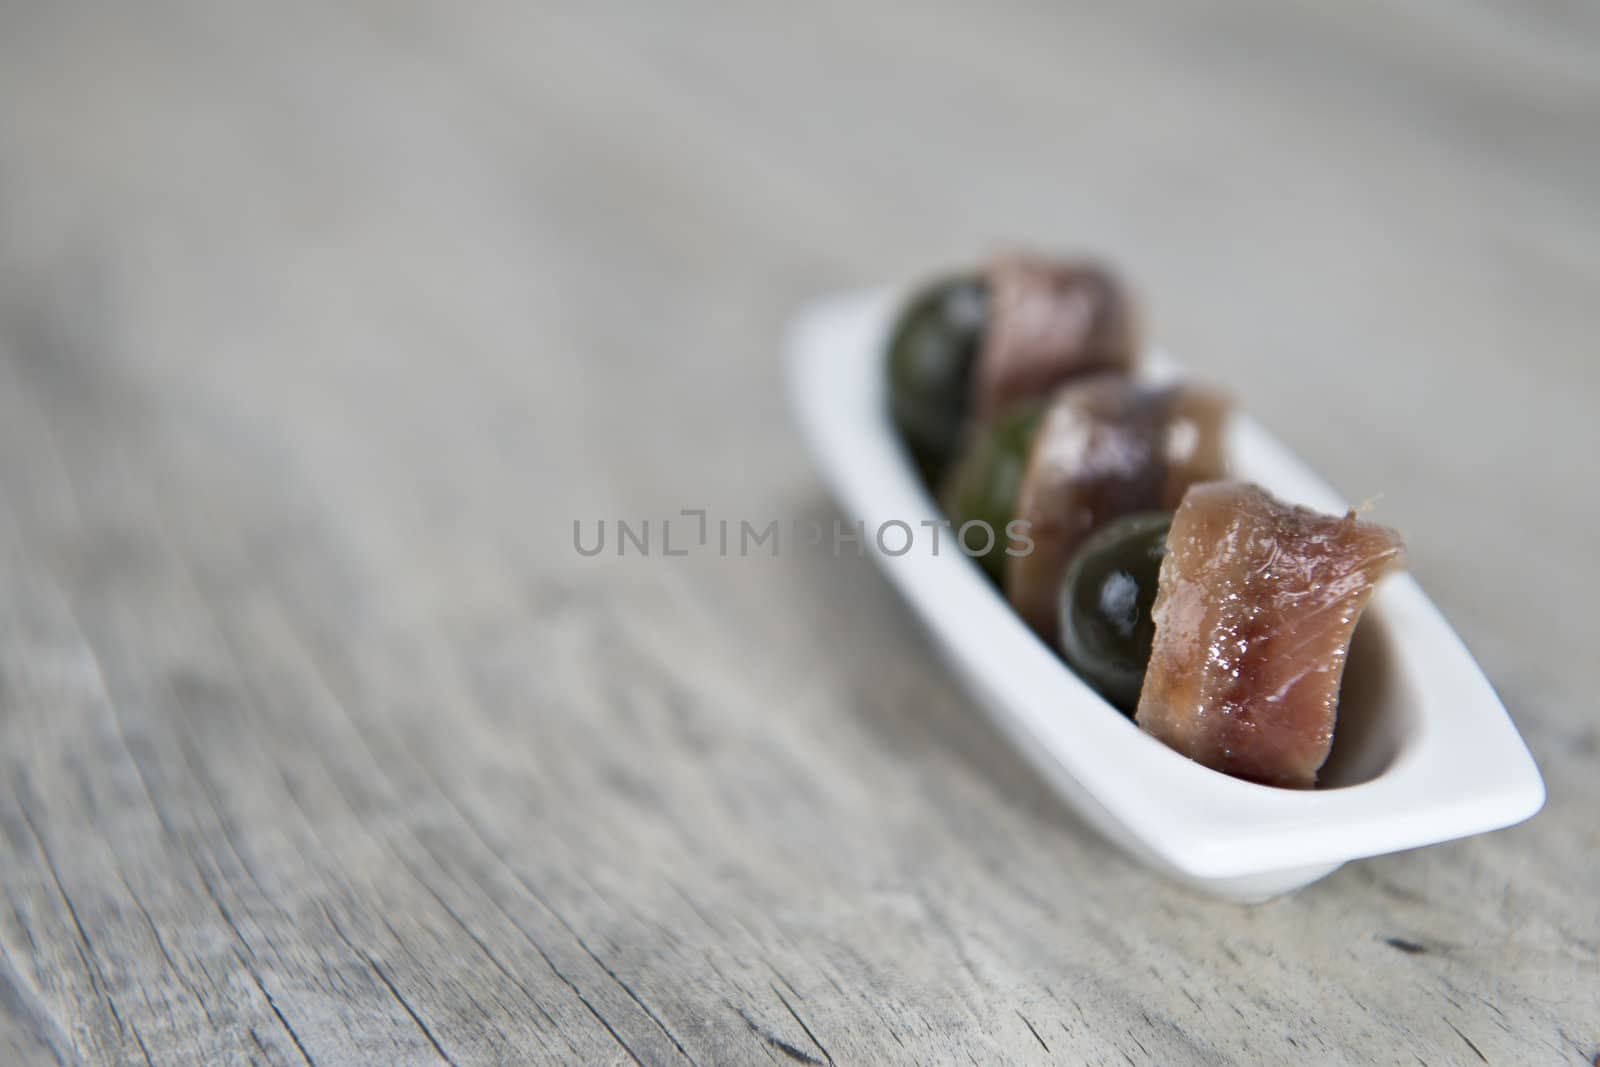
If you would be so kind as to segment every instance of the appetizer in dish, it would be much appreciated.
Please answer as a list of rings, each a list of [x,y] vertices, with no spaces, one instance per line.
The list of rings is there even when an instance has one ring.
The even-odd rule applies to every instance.
[[[982,272],[936,283],[917,293],[899,319],[889,345],[893,417],[900,432],[927,479],[936,481],[964,444],[973,425],[986,423],[1018,403],[1043,397],[1068,378],[1097,371],[1127,371],[1133,366],[1139,346],[1132,305],[1121,284],[1104,268],[1088,261],[1052,262],[1029,256],[1013,255],[1000,258]]]
[[[1025,521],[1036,546],[1031,553],[1008,559],[1005,581],[1007,595],[1025,621],[1050,642],[1057,637],[1059,591],[1062,577],[1087,537],[1110,520],[1139,511],[1175,508],[1191,484],[1223,477],[1222,430],[1229,403],[1218,393],[1187,385],[1150,386],[1122,377],[1105,377],[1063,388],[1044,413],[1019,494],[1016,515]]]
[[[1342,674],[1351,637],[1378,579],[1401,565],[1403,543],[1394,530],[1358,520],[1353,511],[1340,518],[1281,503],[1256,486],[1219,482],[1191,488],[1172,519],[1153,612],[1153,648],[1138,705],[1138,725],[1177,750],[1214,769],[1265,784],[1311,788],[1332,744]]]
[[[1227,482],[1224,440],[1229,404],[1216,390],[1185,384],[1156,385],[1137,380],[1136,314],[1112,275],[1097,266],[1015,256],[1000,259],[983,274],[933,285],[912,298],[892,335],[889,357],[892,415],[902,438],[970,554],[1002,589],[1014,609],[1082,678],[1151,735],[1207,767],[1258,783],[1309,789],[1332,746],[1342,672],[1355,626],[1379,579],[1401,565],[1402,545],[1395,531],[1346,516],[1327,516],[1284,504],[1256,486]],[[1022,537],[1022,551],[998,534]]]
[[[1059,591],[1063,573],[1087,537],[1110,520],[1135,512],[1175,509],[1190,485],[1223,477],[1222,430],[1228,402],[1213,391],[1182,385],[1153,386],[1125,376],[1104,374],[1064,385],[1044,404],[1029,404],[995,420],[948,476],[940,495],[945,510],[957,527],[977,518],[999,531],[1018,518],[1032,543],[1031,552],[1006,554],[997,546],[984,556],[985,567],[999,580],[1014,608],[1047,642],[1057,638]]]

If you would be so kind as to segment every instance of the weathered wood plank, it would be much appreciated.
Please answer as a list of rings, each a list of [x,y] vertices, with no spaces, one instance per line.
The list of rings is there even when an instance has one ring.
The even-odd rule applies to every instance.
[[[1600,1047],[1598,724],[1581,670],[1593,642],[1592,457],[1600,452],[1587,345],[1600,260],[1593,16],[1531,9],[1132,5],[1092,18],[1031,6],[836,5],[799,22],[707,4],[600,11],[580,5],[206,5],[172,2],[132,9],[95,4],[0,7],[0,1060],[29,1063],[674,1063],[1394,1061],[1590,1063]],[[1161,333],[1357,496],[1375,495],[1410,538],[1418,571],[1496,679],[1548,775],[1551,806],[1527,827],[1351,867],[1292,899],[1249,911],[1195,899],[1133,867],[1074,823],[975,713],[869,562],[849,557],[582,559],[571,549],[572,520],[671,518],[687,507],[749,521],[834,518],[787,423],[775,348],[784,315],[816,291],[902,276],[1016,240],[1107,249],[1140,281]]]

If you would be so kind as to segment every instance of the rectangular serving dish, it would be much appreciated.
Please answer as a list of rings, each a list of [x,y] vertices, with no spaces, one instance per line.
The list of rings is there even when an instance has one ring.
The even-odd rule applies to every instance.
[[[1185,758],[1146,734],[1086,685],[1024,625],[978,568],[947,543],[939,556],[920,545],[899,557],[874,552],[883,569],[924,621],[948,660],[993,719],[1066,802],[1103,835],[1156,869],[1196,888],[1245,903],[1263,900],[1323,878],[1348,860],[1423,846],[1513,825],[1541,809],[1546,791],[1538,768],[1493,689],[1458,637],[1409,573],[1390,577],[1379,587],[1352,645],[1333,752],[1316,791],[1278,789],[1234,779]],[[822,300],[795,318],[786,351],[789,389],[803,434],[849,521],[862,520],[868,532],[896,519],[912,526],[942,517],[893,431],[887,404],[886,341],[901,294],[877,291]],[[1284,499],[1335,514],[1348,508],[1336,492],[1247,415],[1233,415],[1226,447],[1233,477],[1258,482]],[[1148,360],[1150,377],[1172,377],[1176,366],[1157,355]]]

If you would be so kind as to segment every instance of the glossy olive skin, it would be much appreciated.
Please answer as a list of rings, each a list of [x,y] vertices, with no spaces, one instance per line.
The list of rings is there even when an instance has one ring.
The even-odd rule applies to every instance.
[[[1151,611],[1158,589],[1159,572],[1172,520],[1170,512],[1132,514],[1109,523],[1090,537],[1075,556],[1063,580],[1060,596],[1061,649],[1068,663],[1105,698],[1131,716],[1136,710],[1156,631]]]
[[[1022,405],[993,422],[966,452],[951,473],[940,496],[943,509],[957,531],[967,522],[982,521],[993,533],[993,540],[979,528],[970,529],[964,542],[972,555],[996,582],[1002,581],[1008,543],[1007,526],[1016,516],[1018,498],[1031,451],[1043,414],[1042,405]],[[987,546],[989,550],[981,555],[973,554]]]
[[[889,364],[892,414],[897,427],[930,484],[935,484],[957,454],[971,406],[971,383],[973,368],[989,317],[988,283],[982,278],[967,276],[939,281],[915,295],[897,322],[890,341]]]

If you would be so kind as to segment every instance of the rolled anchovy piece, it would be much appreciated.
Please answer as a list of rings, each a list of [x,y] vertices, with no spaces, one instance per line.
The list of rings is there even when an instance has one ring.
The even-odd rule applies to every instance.
[[[1139,343],[1135,312],[1126,290],[1106,268],[1087,261],[1058,262],[1022,255],[998,258],[986,272],[989,300],[989,319],[974,371],[973,414],[981,425],[1020,401],[1039,398],[1071,377],[1102,371],[1128,373],[1137,361]]]
[[[1331,747],[1342,675],[1354,629],[1380,578],[1402,565],[1403,545],[1395,530],[1358,520],[1353,512],[1336,517],[1279,502],[1258,486],[1217,482],[1191,488],[1174,515],[1153,612],[1156,633],[1136,717],[1137,724],[1176,750],[1213,769],[1258,783],[1311,789]]]
[[[1032,551],[1006,558],[1003,584],[1009,599],[1024,620],[1053,645],[1058,637],[1060,584],[1077,550],[1093,532],[1115,518],[1135,513],[1174,510],[1192,484],[1225,476],[1222,435],[1229,401],[1213,390],[1185,385],[1153,386],[1114,375],[1104,375],[1063,387],[1050,402],[1032,444],[1015,511],[1033,542]]]

